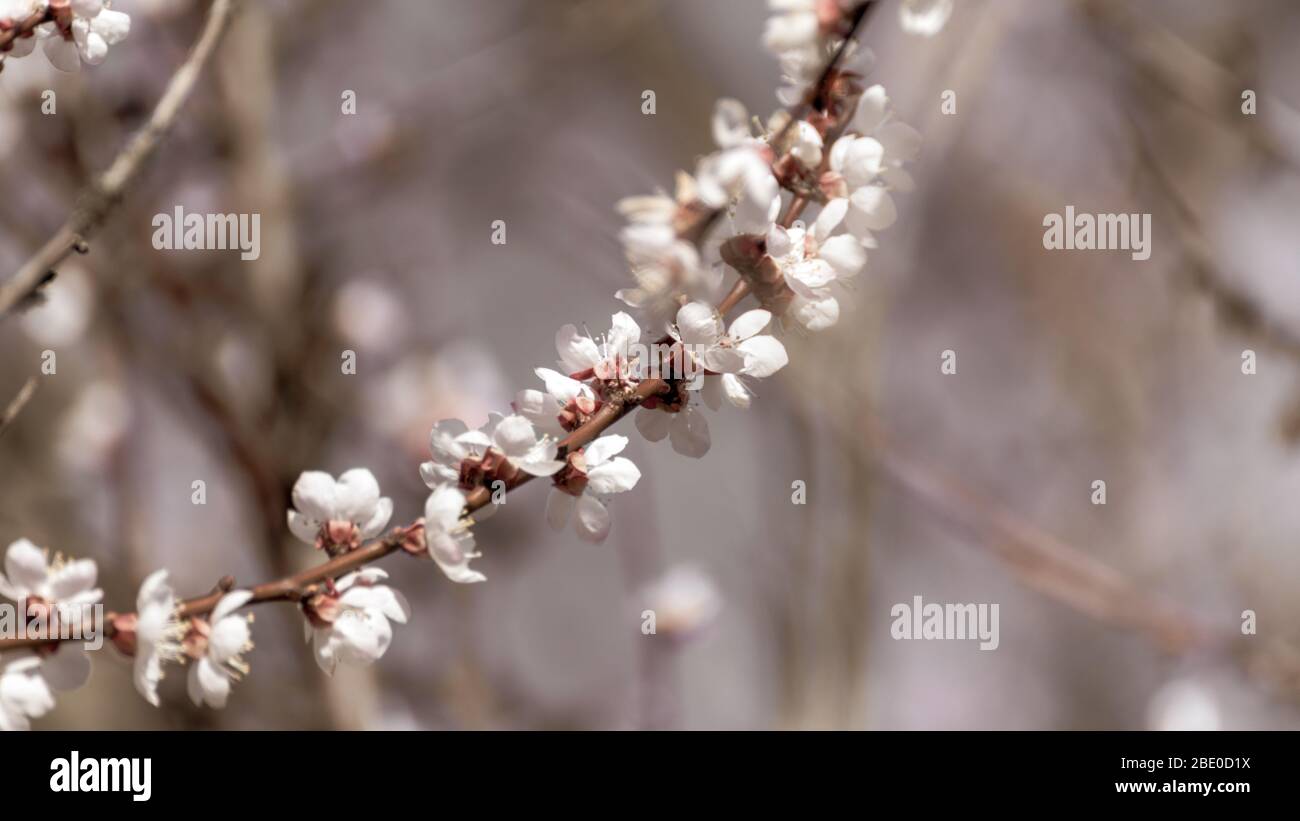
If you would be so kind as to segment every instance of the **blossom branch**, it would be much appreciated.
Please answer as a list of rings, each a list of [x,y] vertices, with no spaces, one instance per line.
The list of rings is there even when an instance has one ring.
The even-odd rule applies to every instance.
[[[331,557],[310,569],[239,591],[226,576],[211,593],[181,602],[173,595],[164,570],[150,575],[141,587],[135,612],[109,614],[104,633],[135,661],[136,687],[154,705],[163,664],[188,660],[190,697],[196,702],[223,707],[232,682],[248,670],[241,656],[250,648],[248,623],[237,610],[262,602],[296,602],[303,610],[321,667],[330,672],[339,661],[367,664],[382,656],[392,635],[389,621],[405,622],[410,611],[400,593],[380,583],[388,574],[370,564],[398,550],[433,559],[451,580],[465,584],[486,579],[468,563],[478,556],[470,527],[500,504],[499,495],[546,475],[553,480],[546,521],[557,529],[572,520],[579,538],[600,543],[611,528],[605,498],[634,488],[641,471],[620,453],[628,439],[603,433],[635,409],[638,429],[651,442],[669,438],[675,451],[699,459],[710,445],[701,403],[717,411],[721,397],[744,409],[753,397],[743,380],[769,377],[789,362],[783,343],[761,331],[786,315],[812,331],[830,326],[839,318],[835,288],[862,268],[877,231],[895,219],[889,188],[911,186],[902,164],[914,157],[919,134],[893,119],[882,86],[865,89],[843,64],[875,0],[814,0],[780,8],[763,35],[798,94],[753,137],[745,108],[736,101],[720,102],[712,129],[720,150],[702,159],[695,175],[679,174],[676,196],[629,198],[618,205],[630,221],[622,236],[639,288],[617,294],[661,337],[664,348],[632,355],[628,344],[641,344],[642,326],[624,311],[614,315],[612,331],[596,340],[565,325],[555,337],[563,373],[538,367],[547,391],[521,390],[509,416],[491,415],[486,426],[473,431],[457,420],[439,421],[430,435],[434,460],[420,467],[430,490],[423,518],[381,534],[393,511],[370,471],[356,467],[337,478],[318,471],[305,471],[294,485],[287,524],[293,535]],[[44,277],[102,221],[174,119],[229,17],[230,0],[216,0],[199,43],[144,129],[91,189],[90,201],[0,293],[0,314],[32,293],[31,277]],[[9,548],[3,592],[40,618],[61,617],[70,604],[98,602],[93,562],[49,564],[45,553],[22,539]],[[34,648],[38,665],[66,657],[56,636],[0,640],[0,650]],[[721,284],[701,258],[720,258],[741,276],[717,305],[711,298]],[[749,294],[762,304],[725,326],[722,319]],[[812,203],[822,206],[811,230],[798,220]],[[927,19],[932,33],[947,19],[943,11]],[[33,670],[26,656],[18,672]]]

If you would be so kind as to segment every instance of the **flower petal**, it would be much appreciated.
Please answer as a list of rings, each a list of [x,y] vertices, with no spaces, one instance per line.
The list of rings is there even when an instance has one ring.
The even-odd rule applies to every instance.
[[[616,434],[609,434],[598,438],[585,447],[583,453],[589,469],[603,464],[611,458],[623,451],[629,443],[629,439],[625,436]]]
[[[330,474],[320,471],[305,471],[299,477],[292,490],[292,498],[294,507],[308,518],[323,523],[334,516],[336,492],[336,482]]]
[[[382,532],[391,518],[393,511],[393,503],[391,498],[385,497],[379,499],[369,520],[364,522],[359,522],[361,539],[373,539]]]
[[[859,241],[854,236],[842,234],[825,240],[819,248],[818,253],[819,257],[829,263],[839,277],[851,277],[857,275],[865,265],[867,260],[867,254]]]
[[[657,409],[640,408],[635,416],[634,423],[638,430],[647,440],[657,442],[665,438],[669,433],[670,426],[672,421],[671,414]]]
[[[707,420],[702,413],[689,406],[676,415],[670,428],[670,440],[675,451],[688,457],[699,458],[707,453],[711,445]]]
[[[788,364],[788,356],[784,345],[770,334],[753,337],[740,344],[739,349],[745,356],[746,364],[742,373],[758,378],[765,378],[775,373]]]
[[[577,499],[576,506],[575,529],[579,537],[587,542],[598,543],[604,542],[610,531],[612,523],[608,508],[599,500],[587,493]]]
[[[641,472],[631,460],[623,457],[616,457],[611,460],[590,469],[588,473],[588,490],[598,495],[604,496],[631,490],[641,478]]]
[[[556,335],[556,345],[558,354],[564,367],[572,373],[594,367],[600,360],[600,353],[595,343],[590,337],[580,334],[575,325],[567,324],[560,328]]]
[[[425,521],[426,531],[430,533],[446,533],[456,526],[466,502],[465,496],[458,488],[448,485],[438,485],[431,493],[425,502]]]
[[[769,311],[762,309],[753,309],[742,314],[731,324],[728,333],[732,340],[740,342],[757,334],[767,327],[773,317]]]
[[[554,530],[562,530],[568,521],[574,506],[575,496],[553,487],[548,496],[545,514],[548,525]]]

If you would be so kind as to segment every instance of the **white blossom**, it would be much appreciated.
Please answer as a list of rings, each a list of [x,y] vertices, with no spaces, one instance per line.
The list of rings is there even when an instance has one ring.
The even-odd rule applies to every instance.
[[[872,232],[888,228],[897,219],[897,211],[889,190],[911,191],[915,184],[903,165],[918,156],[921,136],[914,128],[893,118],[888,98],[882,86],[876,85],[867,89],[861,97],[848,133],[840,137],[831,148],[829,158],[830,172],[823,177],[821,184],[832,205],[843,199],[847,205],[843,219],[845,227],[867,247],[876,247]]]
[[[30,729],[30,719],[40,717],[53,709],[55,702],[51,688],[41,674],[41,660],[31,652],[4,654],[0,659],[0,731],[24,731]]]
[[[708,452],[711,442],[707,419],[695,405],[689,402],[688,395],[670,402],[658,401],[646,401],[635,415],[634,422],[637,429],[648,441],[656,442],[668,437],[674,450],[679,454],[693,458],[700,458]]]
[[[434,488],[443,482],[456,482],[467,490],[480,484],[470,479],[474,469],[481,469],[488,478],[510,478],[509,471],[518,470],[536,476],[549,476],[564,465],[555,458],[557,447],[555,440],[544,434],[539,436],[529,419],[519,413],[504,417],[493,412],[482,429],[471,430],[460,420],[442,420],[434,426],[430,435],[430,447],[433,459],[420,465],[421,475],[428,487]]]
[[[435,561],[449,579],[459,583],[472,583],[485,581],[487,576],[469,567],[469,561],[482,555],[475,551],[475,540],[466,523],[461,521],[461,513],[467,503],[464,494],[456,487],[449,485],[439,485],[434,487],[425,504],[424,533],[428,555]]]
[[[588,420],[601,404],[590,387],[577,380],[548,368],[535,368],[535,374],[544,381],[546,390],[527,389],[518,392],[512,409],[529,420],[542,434],[560,438]]]
[[[97,569],[95,562],[87,559],[69,561],[57,556],[53,562],[48,562],[46,553],[26,539],[19,539],[9,545],[5,556],[4,573],[0,575],[0,594],[19,603],[19,617],[38,621],[52,636],[75,623],[83,636],[94,628],[90,608],[102,600],[102,590],[96,587]],[[51,653],[43,659],[39,673],[53,689],[60,691],[74,690],[84,685],[91,673],[91,664],[84,647],[73,642],[65,642],[53,648]]]
[[[741,377],[765,378],[774,374],[788,363],[788,356],[783,344],[773,336],[760,333],[771,323],[772,313],[763,309],[752,309],[738,317],[726,328],[716,310],[704,303],[690,303],[679,312],[677,328],[682,341],[691,345],[693,351],[703,351],[703,364],[711,373],[704,375],[701,395],[708,407],[718,410],[722,396],[737,407],[748,408],[752,395]]]
[[[92,65],[100,64],[107,54],[109,47],[122,41],[128,36],[130,29],[130,15],[112,9],[109,0],[73,0],[70,4],[71,20],[46,22],[37,27],[36,34],[42,41],[42,49],[52,65],[65,72],[76,72],[82,62]]]
[[[822,330],[836,323],[839,316],[838,293],[844,283],[857,275],[866,263],[866,252],[858,240],[848,235],[830,235],[843,219],[849,205],[843,200],[835,200],[824,207],[810,230],[797,222],[788,229],[774,225],[767,238],[767,252],[780,268],[786,283],[795,294],[790,306],[789,316],[810,330]]]
[[[336,481],[330,474],[319,471],[304,471],[299,477],[291,491],[295,509],[287,512],[288,525],[292,533],[301,540],[333,555],[355,549],[364,541],[378,536],[389,522],[393,509],[392,498],[380,497],[380,488],[373,474],[366,468],[355,468],[344,472]]]
[[[722,99],[716,104],[712,120],[712,129],[715,140],[723,151],[702,164],[711,174],[705,178],[709,185],[709,204],[716,207],[732,204],[731,213],[733,233],[762,234],[777,218],[781,204],[780,185],[770,169],[775,154],[768,143],[772,130],[770,122],[767,132],[757,137],[752,135],[749,113],[741,102],[731,99]],[[807,129],[797,126],[789,149],[806,165],[814,165],[821,162],[822,138],[810,124],[802,123]]]
[[[391,621],[405,624],[410,615],[410,607],[402,593],[380,583],[389,576],[380,568],[368,567],[344,576],[334,585],[332,590],[313,598],[304,608],[307,617],[304,622],[305,638],[312,642],[316,661],[323,671],[332,675],[337,665],[366,666],[381,658],[389,647],[392,637]]]
[[[583,449],[569,454],[565,469],[557,474],[547,502],[546,517],[548,523],[554,530],[562,530],[573,519],[575,532],[581,539],[594,543],[605,542],[612,525],[611,517],[606,501],[609,496],[631,490],[640,479],[641,473],[632,460],[617,455],[629,444],[626,436],[609,435],[598,438]]]
[[[242,615],[234,613],[252,598],[251,590],[239,590],[228,593],[221,598],[212,612],[210,620],[192,619],[190,631],[186,639],[187,650],[193,658],[187,680],[188,693],[195,706],[225,707],[233,681],[248,673],[249,667],[241,656],[253,648],[250,626],[251,614]]]
[[[636,381],[635,365],[629,359],[630,347],[641,340],[642,331],[638,323],[626,312],[618,312],[611,317],[611,330],[595,339],[588,334],[579,332],[576,326],[567,323],[557,331],[555,339],[560,368],[573,378],[585,381],[592,379],[602,382],[615,382],[628,383]]]
[[[683,295],[692,298],[709,298],[720,286],[720,273],[703,264],[695,245],[681,238],[678,230],[685,230],[694,220],[702,217],[697,183],[689,174],[678,172],[674,197],[663,193],[625,198],[618,203],[618,209],[630,222],[619,234],[636,287],[619,290],[615,296],[634,310],[645,324],[654,329],[662,329],[671,318]]]
[[[908,33],[929,37],[934,36],[944,27],[951,15],[954,7],[954,0],[904,0],[899,10],[901,27]]]
[[[168,580],[167,570],[158,570],[146,578],[140,588],[136,602],[137,610],[134,623],[134,661],[133,678],[136,689],[151,705],[159,706],[158,685],[164,677],[163,663],[179,663],[184,657],[182,642],[188,626],[178,618],[178,602]]]

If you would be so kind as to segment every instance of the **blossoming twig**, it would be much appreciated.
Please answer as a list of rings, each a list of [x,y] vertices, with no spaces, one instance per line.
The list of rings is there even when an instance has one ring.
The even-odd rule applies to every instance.
[[[779,96],[788,104],[753,133],[744,107],[734,99],[719,102],[712,126],[719,150],[701,159],[694,176],[680,173],[675,194],[628,198],[618,205],[630,222],[621,235],[637,286],[617,293],[660,341],[641,351],[642,324],[623,312],[614,315],[610,332],[595,340],[567,324],[555,336],[561,371],[537,368],[547,391],[521,390],[509,416],[494,415],[477,431],[454,419],[437,423],[431,433],[432,460],[419,470],[431,490],[423,518],[383,533],[393,511],[370,471],[358,467],[338,477],[308,470],[295,483],[286,522],[295,537],[330,555],[322,565],[240,591],[227,576],[207,596],[177,601],[162,569],[142,584],[135,613],[109,613],[103,631],[122,652],[135,657],[136,687],[154,705],[164,664],[189,660],[189,695],[196,704],[224,705],[232,682],[248,670],[242,656],[252,647],[244,606],[273,600],[299,603],[318,663],[329,673],[339,661],[366,665],[383,655],[391,638],[391,622],[404,623],[410,611],[400,593],[383,584],[385,572],[365,566],[398,550],[433,559],[451,580],[466,584],[486,579],[468,564],[478,556],[470,526],[496,509],[501,495],[543,475],[554,480],[545,518],[556,529],[572,519],[579,537],[600,543],[611,531],[607,497],[632,489],[642,474],[621,452],[627,437],[601,434],[636,409],[636,426],[651,442],[669,438],[675,451],[698,459],[711,445],[702,405],[717,411],[722,398],[745,409],[753,397],[744,380],[767,378],[789,362],[784,345],[763,330],[786,317],[816,331],[839,319],[838,288],[864,266],[873,231],[887,228],[896,215],[888,190],[913,184],[901,165],[914,157],[919,134],[893,119],[882,86],[865,87],[845,64],[874,0],[781,0],[765,31],[764,43],[780,57],[788,86]],[[229,17],[230,0],[216,0],[204,34],[150,122],[92,189],[97,206],[83,210],[0,293],[0,313],[31,292],[23,278],[56,265],[106,213],[170,124]],[[65,591],[74,591],[80,604],[99,602],[94,562],[65,563],[21,540],[10,547],[1,581],[30,617],[72,619]],[[0,705],[0,720],[16,726],[50,708],[56,673],[64,666],[59,635],[0,640],[0,651],[30,650],[0,670],[38,692],[24,704]],[[916,25],[911,11],[928,7],[922,33],[934,34],[952,9],[904,0],[904,27]],[[725,325],[723,317],[751,293],[761,304]],[[715,306],[724,263],[741,278]],[[798,218],[813,203],[822,207],[808,228]]]

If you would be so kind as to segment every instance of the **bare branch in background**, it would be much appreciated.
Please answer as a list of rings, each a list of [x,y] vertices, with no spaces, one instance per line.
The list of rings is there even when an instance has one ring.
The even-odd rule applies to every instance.
[[[86,243],[103,222],[154,153],[175,122],[227,27],[237,4],[237,0],[214,0],[200,35],[186,60],[178,67],[148,121],[132,138],[98,179],[83,191],[71,217],[14,276],[0,285],[0,318],[7,314],[38,289],[46,276]]]

